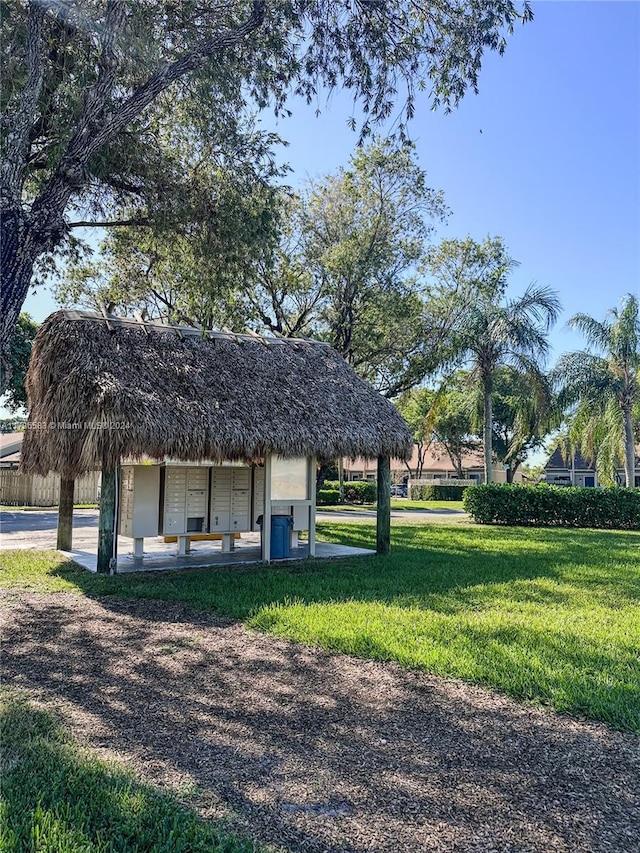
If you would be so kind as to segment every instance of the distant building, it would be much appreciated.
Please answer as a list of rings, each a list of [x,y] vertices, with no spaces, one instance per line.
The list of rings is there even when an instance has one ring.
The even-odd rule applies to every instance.
[[[579,450],[574,454],[573,459],[564,457],[561,449],[557,447],[545,465],[544,472],[544,481],[553,485],[592,487],[600,485],[593,460],[587,460]],[[635,472],[635,486],[640,488],[640,444],[636,449]],[[625,474],[624,467],[620,466],[616,472],[616,480],[619,485],[625,485]]]
[[[434,443],[429,449],[423,450],[423,465],[420,480],[455,480],[459,478],[444,446]],[[344,480],[376,480],[377,460],[358,458],[351,460],[345,458],[343,462]],[[399,483],[417,479],[419,466],[418,445],[414,445],[413,453],[410,461],[406,463],[399,460],[391,459],[391,472],[392,482]],[[463,454],[462,479],[475,481],[479,484],[484,482],[484,459],[482,450],[478,449]],[[506,472],[502,465],[494,462],[493,477],[494,482],[507,482]],[[518,470],[515,476],[515,481],[520,483],[522,479]]]

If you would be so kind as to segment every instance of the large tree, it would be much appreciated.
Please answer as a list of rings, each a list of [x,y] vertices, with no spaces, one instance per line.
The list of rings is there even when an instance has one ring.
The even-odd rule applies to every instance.
[[[366,0],[231,0],[204,4],[191,0],[5,0],[2,5],[2,164],[0,183],[2,215],[2,269],[0,307],[0,353],[4,354],[37,265],[66,243],[78,210],[105,214],[116,196],[142,193],[150,164],[147,121],[149,108],[164,98],[164,110],[206,105],[212,122],[242,113],[248,103],[260,109],[270,104],[281,113],[291,92],[315,100],[321,88],[348,87],[365,112],[361,132],[390,117],[401,89],[404,93],[403,118],[413,115],[415,89],[427,85],[434,105],[455,106],[469,86],[476,88],[484,50],[504,51],[506,34],[518,19],[530,19],[530,7],[505,0],[401,0],[395,4]],[[159,198],[171,197],[169,186]],[[156,174],[162,185],[164,170]]]
[[[328,341],[371,384],[390,398],[416,385],[438,361],[438,346],[443,335],[434,333],[435,322],[425,305],[424,289],[415,270],[425,252],[434,221],[447,213],[441,194],[428,186],[425,172],[418,165],[414,148],[407,144],[398,146],[388,141],[375,140],[353,154],[348,167],[306,185],[298,201],[291,204],[286,243],[272,268],[261,269],[259,279],[248,288],[246,297],[258,323],[281,334],[310,334]]]
[[[599,476],[605,481],[614,481],[616,467],[624,460],[626,487],[633,487],[635,471],[635,441],[634,430],[638,429],[640,402],[640,304],[637,296],[629,293],[623,300],[620,308],[612,309],[602,322],[584,313],[574,315],[569,324],[584,334],[590,349],[567,353],[561,357],[554,371],[554,376],[559,386],[561,405],[569,407],[570,437],[573,446],[579,444],[587,456],[595,460]]]
[[[470,398],[466,372],[458,371],[444,384],[437,390],[422,388],[405,393],[394,402],[400,413],[404,417],[413,433],[415,443],[417,447],[417,465],[415,477],[420,480],[424,466],[427,451],[434,445],[440,450],[444,449],[459,478],[463,477],[465,457],[479,447],[479,437],[474,434],[473,419],[473,406],[475,401]]]
[[[442,289],[439,299],[458,304],[463,320],[455,331],[455,344],[459,360],[468,364],[472,380],[482,389],[483,438],[485,477],[487,483],[492,482],[493,450],[493,405],[495,372],[501,366],[512,366],[538,383],[543,383],[542,366],[548,352],[548,331],[561,309],[557,294],[548,288],[530,285],[521,297],[514,299],[507,298],[506,293],[509,273],[515,265],[500,238],[488,238],[481,244],[468,238],[462,241],[456,240],[444,241],[430,257],[430,272]]]
[[[432,307],[417,268],[427,248],[434,221],[447,213],[440,193],[430,189],[411,145],[375,140],[356,151],[347,167],[325,177],[308,182],[297,197],[284,190],[275,195],[268,182],[240,181],[225,171],[212,176],[210,192],[215,199],[214,214],[184,229],[170,232],[127,227],[106,238],[99,258],[71,266],[57,294],[63,303],[117,304],[130,310],[146,308],[152,316],[167,315],[206,327],[226,325],[239,332],[245,327],[286,336],[310,336],[328,341],[367,380],[388,397],[413,387],[442,360],[452,320],[436,299]]]
[[[180,217],[165,228],[132,226],[109,229],[97,252],[68,261],[53,289],[58,302],[63,305],[86,307],[95,310],[111,302],[126,313],[143,312],[152,319],[161,318],[207,328],[228,326],[242,332],[248,320],[244,286],[254,280],[258,269],[269,265],[278,242],[278,206],[275,202],[277,192],[254,175],[243,178],[228,168],[216,170],[204,179],[202,198],[196,209],[200,215]]]
[[[548,377],[541,370],[522,372],[510,366],[496,368],[493,375],[492,426],[493,451],[496,459],[506,467],[507,482],[511,482],[530,451],[542,447],[549,432],[559,425],[559,417]]]

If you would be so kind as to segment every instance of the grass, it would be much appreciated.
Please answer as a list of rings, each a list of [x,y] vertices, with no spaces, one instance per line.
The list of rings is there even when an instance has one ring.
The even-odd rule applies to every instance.
[[[640,731],[640,616],[640,533],[580,530],[546,530],[412,523],[392,527],[392,554],[388,557],[366,557],[228,570],[102,577],[92,576],[53,553],[16,552],[3,554],[6,567],[1,585],[54,590],[80,590],[89,595],[113,595],[178,601],[246,621],[249,626],[297,641],[373,659],[398,661],[401,665],[497,688],[516,698],[547,704],[560,711],[607,722],[618,729]],[[324,539],[364,547],[374,546],[374,524],[324,523],[319,528]]]
[[[36,853],[126,853],[131,850],[152,853],[250,853],[258,848],[227,833],[219,826],[205,821],[173,796],[142,783],[118,765],[99,760],[75,744],[51,713],[39,709],[20,696],[8,694],[0,703],[0,733],[3,744],[0,810],[0,849],[5,853],[32,851]]]
[[[445,509],[463,511],[463,501],[416,501],[400,498],[391,498],[391,510],[420,510],[425,511]],[[377,503],[360,505],[354,504],[347,504],[328,506],[318,506],[318,512],[339,512],[352,511],[356,512],[375,511]]]
[[[399,498],[394,498],[391,502],[392,509],[403,510],[444,510],[442,509],[464,511],[463,505],[463,501],[422,501]]]

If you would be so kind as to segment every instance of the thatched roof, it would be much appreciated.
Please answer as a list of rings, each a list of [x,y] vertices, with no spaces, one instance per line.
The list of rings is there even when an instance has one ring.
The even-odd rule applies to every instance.
[[[188,329],[111,318],[106,320],[98,314],[56,311],[43,323],[35,339],[27,381],[30,411],[22,455],[22,471],[43,474],[51,469],[69,477],[131,457],[172,458],[187,461],[235,459],[256,460],[270,450],[284,456],[313,455],[323,458],[388,455],[405,459],[412,451],[412,435],[392,405],[356,375],[336,352],[322,342],[217,333],[208,335]]]

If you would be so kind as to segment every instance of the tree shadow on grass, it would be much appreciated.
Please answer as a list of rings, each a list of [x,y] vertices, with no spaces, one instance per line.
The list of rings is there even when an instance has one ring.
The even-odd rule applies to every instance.
[[[291,851],[383,851],[512,849],[515,834],[521,851],[627,849],[639,830],[636,792],[638,767],[637,741],[608,730],[576,724],[487,695],[475,688],[429,679],[412,672],[321,652],[259,635],[178,606],[155,601],[79,600],[65,596],[23,596],[15,606],[4,652],[5,678],[50,704],[58,704],[80,738],[92,746],[117,752],[158,783],[190,782],[198,790],[193,803],[205,811],[211,798],[227,810],[232,826],[245,827],[255,839]],[[40,793],[21,806],[33,810]]]
[[[0,706],[0,728],[3,744],[2,798],[3,828],[0,832],[3,850],[45,849],[62,853],[92,850],[147,850],[156,853],[173,853],[179,849],[194,853],[258,853],[254,843],[238,839],[179,803],[174,797],[138,780],[121,766],[94,758],[78,747],[51,713],[35,707],[22,696],[8,696]]]
[[[296,640],[376,660],[395,660],[403,665],[496,687],[512,696],[553,704],[558,710],[609,722],[625,730],[640,726],[640,664],[634,642],[632,610],[640,597],[640,575],[629,559],[640,535],[577,531],[534,531],[529,540],[520,540],[521,531],[497,532],[491,529],[470,529],[462,536],[445,531],[431,532],[409,527],[396,532],[400,542],[388,558],[370,557],[259,567],[238,572],[233,568],[97,578],[68,564],[54,570],[91,597],[117,596],[182,602],[188,606],[247,621],[255,627]],[[154,616],[162,620],[162,608]]]

